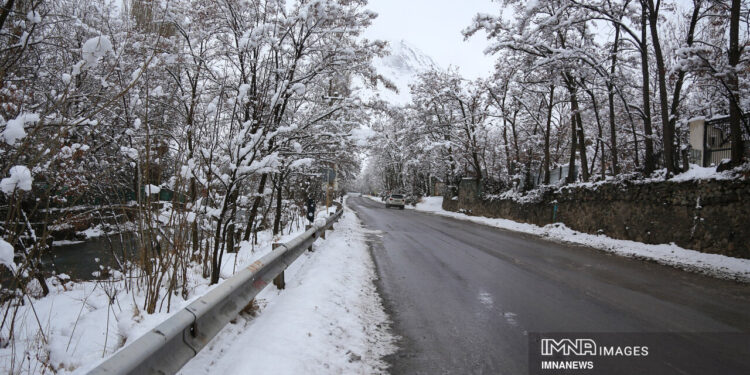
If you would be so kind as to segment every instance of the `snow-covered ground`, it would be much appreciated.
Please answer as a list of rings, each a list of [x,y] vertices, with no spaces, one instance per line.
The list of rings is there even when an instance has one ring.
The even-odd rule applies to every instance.
[[[649,177],[645,178],[638,173],[625,173],[614,176],[608,176],[605,180],[567,183],[560,181],[555,184],[539,186],[538,188],[525,193],[513,188],[501,193],[487,196],[488,199],[506,199],[515,201],[519,203],[527,203],[538,202],[542,199],[545,192],[550,190],[558,192],[574,189],[586,189],[594,191],[605,185],[620,184],[626,183],[635,185],[642,184],[661,183],[668,181],[677,183],[686,182],[696,182],[714,180],[742,180],[750,171],[750,164],[746,164],[727,171],[717,172],[715,166],[703,167],[691,163],[689,170],[675,175],[666,180],[666,169],[657,170]]]
[[[466,215],[462,213],[447,211],[442,208],[442,197],[425,197],[416,207],[406,206],[415,210],[482,224],[504,229],[537,235],[558,241],[582,245],[602,250],[623,256],[648,260],[690,271],[743,282],[750,282],[750,259],[735,258],[717,254],[710,254],[683,248],[674,244],[646,244],[634,241],[614,239],[608,236],[583,233],[571,229],[560,223],[549,224],[543,227],[505,219]],[[369,198],[382,203],[378,197],[367,196]]]
[[[375,276],[373,265],[363,239],[364,234],[354,214],[348,209],[326,240],[318,240],[315,244],[316,252],[303,254],[286,272],[287,290],[279,291],[271,284],[258,297],[260,308],[257,318],[239,318],[237,324],[231,325],[186,369],[186,373],[225,373],[217,370],[216,357],[226,355],[227,365],[236,364],[241,357],[255,373],[353,373],[382,372],[385,367],[379,358],[393,350],[387,320],[372,280]],[[19,307],[14,340],[8,344],[6,334],[0,334],[0,374],[32,374],[53,372],[84,374],[105,357],[154,327],[199,296],[213,288],[201,275],[198,266],[188,270],[190,296],[186,301],[178,295],[171,296],[169,312],[166,298],[161,306],[161,312],[146,314],[143,310],[144,290],[126,289],[121,275],[114,274],[120,281],[99,281],[71,282],[65,275],[49,279],[50,293],[46,297],[32,298]],[[242,242],[238,254],[224,254],[221,279],[231,277],[235,272],[271,251],[271,242],[285,242],[303,232],[304,228],[294,229],[279,238],[273,238],[268,231],[259,233],[259,245]],[[242,349],[240,353],[232,354],[232,347]],[[319,217],[328,216],[322,209]]]
[[[690,168],[686,171],[673,176],[667,181],[676,182],[698,181],[705,180],[724,180],[741,179],[743,172],[747,172],[748,165],[741,166],[734,169],[718,172],[715,166],[704,167],[694,164],[690,164]],[[637,184],[659,183],[665,181],[666,169],[662,169],[654,172],[653,176],[646,178],[641,178],[636,174],[624,174],[614,177],[609,176],[606,180],[591,182],[578,182],[562,186],[567,189],[572,189],[581,187],[588,188],[595,188],[601,185],[616,183],[627,180],[632,183]]]
[[[115,271],[112,280],[73,282],[64,274],[48,279],[50,292],[46,297],[26,299],[25,304],[19,308],[16,320],[15,339],[8,345],[3,344],[0,350],[0,374],[33,374],[49,372],[51,367],[57,373],[85,373],[103,358],[110,355],[125,343],[131,342],[136,338],[154,327],[199,296],[211,289],[198,267],[192,267],[188,269],[189,297],[186,301],[178,295],[163,299],[157,312],[153,314],[146,314],[142,309],[145,299],[145,291],[134,286],[127,288],[122,274]],[[263,256],[269,251],[274,240],[269,231],[259,233],[259,244],[254,247],[243,241],[237,254],[224,254],[221,279],[231,277],[235,271]],[[305,228],[297,228],[276,240],[283,242],[303,232]],[[39,293],[39,283],[32,282],[29,288],[32,295]],[[5,329],[0,336],[2,341],[8,337]],[[43,368],[45,362],[49,368]]]
[[[352,211],[346,208],[342,217],[325,241],[314,243],[315,252],[304,254],[285,271],[286,289],[281,291],[270,285],[255,298],[260,306],[260,314],[254,318],[240,317],[235,324],[228,325],[190,362],[181,370],[181,374],[367,374],[387,372],[382,357],[395,351],[394,339],[388,331],[389,324],[373,282],[376,276],[374,266],[365,242],[365,231]]]

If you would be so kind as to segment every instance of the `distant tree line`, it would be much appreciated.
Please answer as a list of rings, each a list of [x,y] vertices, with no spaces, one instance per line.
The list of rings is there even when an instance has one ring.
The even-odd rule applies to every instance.
[[[403,108],[395,108],[382,120],[365,180],[368,186],[420,195],[430,193],[436,179],[454,187],[462,176],[483,179],[487,193],[531,189],[533,179],[548,185],[553,171],[565,171],[564,183],[602,180],[625,174],[631,178],[649,177],[655,173],[668,178],[689,168],[688,120],[700,116],[708,118],[728,116],[732,159],[720,168],[733,168],[743,163],[747,151],[742,139],[750,130],[743,114],[748,108],[748,2],[739,0],[676,2],[644,0],[542,0],[533,2],[504,0],[498,15],[478,15],[464,32],[466,38],[485,33],[489,43],[486,51],[497,58],[493,76],[467,81],[454,69],[436,69],[422,74],[411,88],[413,103]]]

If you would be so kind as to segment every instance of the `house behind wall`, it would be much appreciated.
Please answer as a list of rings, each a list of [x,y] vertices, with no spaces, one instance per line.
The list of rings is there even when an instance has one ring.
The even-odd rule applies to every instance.
[[[722,160],[731,158],[731,143],[728,123],[729,117],[720,117],[709,120],[703,119],[695,119],[688,122],[689,130],[690,162],[705,167],[719,164]],[[743,132],[743,137],[745,149],[745,154],[750,157],[750,136],[745,132]],[[749,121],[746,117],[745,121]]]

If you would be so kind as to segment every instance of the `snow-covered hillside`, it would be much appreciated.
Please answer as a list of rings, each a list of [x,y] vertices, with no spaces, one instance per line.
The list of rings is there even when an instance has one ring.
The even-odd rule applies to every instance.
[[[398,41],[389,41],[390,55],[375,60],[374,65],[382,76],[395,84],[398,89],[398,93],[388,89],[381,83],[378,84],[378,88],[374,91],[368,88],[362,88],[362,85],[357,84],[361,90],[363,99],[372,99],[379,95],[380,98],[394,105],[403,105],[408,103],[411,99],[409,91],[409,84],[413,82],[418,74],[425,71],[438,66],[433,59],[424,53],[415,46],[404,40]]]

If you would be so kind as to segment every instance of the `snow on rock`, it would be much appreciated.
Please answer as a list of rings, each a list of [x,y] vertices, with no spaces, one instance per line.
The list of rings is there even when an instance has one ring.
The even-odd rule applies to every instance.
[[[416,210],[473,222],[499,228],[547,237],[557,241],[587,246],[623,256],[648,260],[693,272],[705,274],[716,277],[750,283],[750,259],[735,258],[717,254],[705,253],[680,247],[673,243],[669,244],[646,244],[634,241],[614,239],[604,235],[597,235],[584,233],[573,230],[560,223],[551,224],[541,227],[531,224],[521,223],[505,219],[474,216],[443,210],[442,205],[442,197],[428,197],[416,206]],[[374,196],[369,198],[377,200]]]
[[[315,251],[305,253],[285,271],[286,289],[281,291],[270,285],[255,298],[261,308],[255,319],[244,316],[226,327],[192,360],[181,369],[180,374],[244,374],[248,373],[269,374],[364,374],[385,373],[387,369],[383,357],[395,351],[394,338],[387,330],[388,320],[373,282],[376,276],[374,266],[365,242],[365,232],[354,213],[347,208],[335,229],[324,241],[315,243]]]
[[[148,184],[144,186],[144,191],[145,189],[146,194],[151,195],[155,194],[159,194],[161,189],[160,187],[155,185]]]
[[[98,226],[88,228],[85,230],[77,233],[84,235],[86,239],[87,238],[92,238],[99,237],[105,234],[105,232],[101,225],[102,224],[96,225]]]
[[[521,203],[530,202],[539,202],[542,198],[546,190],[554,190],[557,192],[574,189],[581,189],[596,190],[605,185],[626,183],[631,184],[640,184],[663,183],[664,181],[679,182],[683,182],[705,180],[721,180],[744,179],[743,175],[750,170],[750,165],[746,164],[733,169],[721,172],[717,172],[715,167],[701,167],[695,164],[690,164],[689,170],[675,175],[666,180],[667,169],[661,169],[654,172],[650,177],[644,178],[638,173],[623,173],[616,176],[608,176],[607,179],[593,182],[590,181],[586,182],[581,181],[562,185],[544,185],[525,193],[512,189],[499,194],[485,196],[490,199],[508,199]]]
[[[10,177],[4,178],[0,181],[0,188],[5,194],[10,195],[17,189],[25,191],[31,191],[33,179],[30,170],[25,166],[18,166],[15,166],[10,169]]]
[[[735,178],[731,172],[732,171],[722,172],[717,172],[715,167],[701,167],[692,163],[689,170],[680,174],[676,175],[671,178],[671,181],[677,182],[693,180],[697,180],[718,179],[718,180]]]
[[[13,145],[19,140],[24,138],[27,134],[24,128],[25,124],[37,122],[40,118],[38,114],[22,113],[14,119],[7,121],[5,128],[2,134],[6,143]]]
[[[5,239],[0,238],[0,263],[15,271],[16,266],[14,262],[14,249],[12,245],[4,240]]]
[[[52,242],[52,246],[65,246],[74,245],[78,244],[85,243],[85,241],[71,240],[57,240]]]
[[[112,44],[108,37],[104,36],[99,36],[87,40],[83,45],[81,50],[82,58],[88,67],[92,68],[97,66],[100,59],[108,53],[112,51]]]

